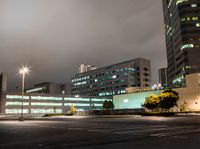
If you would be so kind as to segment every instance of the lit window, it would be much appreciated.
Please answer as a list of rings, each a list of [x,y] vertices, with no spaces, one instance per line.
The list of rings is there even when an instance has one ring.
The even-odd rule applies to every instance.
[[[6,99],[22,99],[22,96],[16,95],[6,95]],[[29,96],[23,96],[23,99],[29,99]]]
[[[34,106],[62,106],[62,103],[50,103],[36,102],[32,102],[31,105]]]
[[[123,94],[127,92],[125,90],[121,90],[122,95]]]
[[[95,107],[102,107],[104,105],[102,104],[94,104]]]
[[[187,17],[187,20],[190,21],[190,17]]]
[[[196,27],[200,27],[200,23],[196,23]]]
[[[86,103],[66,103],[63,105],[68,106],[90,106],[90,104]]]
[[[27,90],[26,93],[30,93],[44,90],[46,88],[44,87],[38,87],[40,88],[35,88]]]
[[[7,109],[6,108],[5,113],[10,114],[17,113],[21,113],[21,109]],[[23,109],[23,113],[28,113],[29,110],[27,109]]]
[[[192,44],[186,44],[182,46],[181,49],[182,50],[188,48],[193,48],[195,46]]]
[[[92,98],[91,101],[101,102],[105,102],[103,101],[107,100],[109,99],[102,99]],[[104,94],[105,96],[105,93]]]
[[[198,17],[192,17],[193,22],[194,21],[198,20]]]
[[[198,6],[196,5],[198,4],[191,4],[191,8],[192,6],[193,8]]]
[[[178,5],[184,2],[187,2],[189,0],[177,0],[176,3],[176,5]]]
[[[182,23],[184,20],[185,22],[185,18],[181,18]]]
[[[105,96],[105,95],[104,91],[103,93],[99,93],[99,96]]]
[[[64,98],[64,100],[73,101],[90,101],[90,99],[88,98],[73,98],[68,97]]]
[[[31,99],[36,100],[62,100],[62,97],[50,97],[36,96],[31,96]]]
[[[9,106],[21,106],[22,104],[22,102],[6,102],[6,104],[4,105]],[[27,102],[23,102],[23,105],[29,105],[29,103]]]
[[[118,77],[115,75],[113,75],[112,78],[115,79]]]

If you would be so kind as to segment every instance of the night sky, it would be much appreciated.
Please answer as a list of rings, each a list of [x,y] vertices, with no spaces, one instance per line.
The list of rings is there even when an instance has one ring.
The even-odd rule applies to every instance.
[[[164,34],[164,26],[161,0],[0,0],[0,71],[7,72],[9,79],[9,90],[13,89],[21,84],[21,79],[18,73],[18,69],[22,64],[31,66],[31,73],[27,76],[26,81],[27,86],[46,81],[61,83],[69,82],[71,78],[78,70],[78,66],[82,63],[91,64],[100,67],[140,57],[146,58],[152,60],[153,77],[153,81],[157,83],[157,68],[166,66],[166,56]]]

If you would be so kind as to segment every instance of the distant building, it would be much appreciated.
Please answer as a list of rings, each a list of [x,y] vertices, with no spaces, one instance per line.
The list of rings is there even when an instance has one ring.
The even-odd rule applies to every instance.
[[[120,94],[124,94],[126,93],[126,89],[132,87],[149,88],[151,85],[151,64],[150,60],[145,59],[141,58],[137,58],[137,59],[127,61],[112,65],[100,68],[90,71],[82,73],[76,74],[72,79],[72,94],[75,95],[97,96],[110,96]]]
[[[33,93],[48,94],[65,94],[70,95],[71,93],[71,87],[69,85],[63,84],[58,84],[50,82],[46,82],[42,83],[34,85],[35,86],[27,89],[26,90],[25,92],[28,93]]]
[[[7,90],[7,74],[3,72],[3,73],[0,74],[0,93],[8,91]]]
[[[200,72],[200,30],[200,0],[162,0],[163,6],[164,17],[165,27],[165,34],[167,54],[168,66],[168,81],[171,86],[185,86],[185,75],[193,73],[197,73]]]
[[[81,64],[79,68],[79,73],[83,73],[86,72],[97,69],[97,67],[91,65]]]
[[[159,83],[160,83],[162,87],[164,87],[168,86],[167,72],[167,68],[160,68],[158,71],[159,79]]]

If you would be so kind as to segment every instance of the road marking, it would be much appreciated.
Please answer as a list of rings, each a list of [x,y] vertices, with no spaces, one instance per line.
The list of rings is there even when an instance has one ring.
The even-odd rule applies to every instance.
[[[133,135],[137,133],[137,134],[140,133],[152,132],[157,131],[165,130],[169,130],[171,129],[167,129],[161,128],[163,129],[156,129],[142,130],[138,130],[124,131],[117,131],[113,133],[120,134],[133,134]]]
[[[156,137],[163,137],[171,135],[171,136],[183,134],[194,133],[200,133],[200,129],[195,129],[197,130],[193,129],[194,130],[185,129],[187,130],[182,131],[184,130],[180,131],[178,131],[178,130],[173,132],[163,133],[158,133],[152,134],[149,136]]]
[[[153,133],[154,131],[154,133],[154,134],[149,135],[151,136],[155,136],[157,137],[162,136],[166,136],[171,134],[180,133],[180,132],[182,133],[186,133],[191,132],[190,129],[194,127],[192,126],[190,127],[175,127],[169,128],[171,127],[157,128],[152,128],[152,127],[140,129],[133,129],[129,131],[122,131],[124,130],[120,131],[120,130],[113,132],[116,134],[125,134],[136,135],[144,133]],[[158,131],[169,131],[167,132],[160,132]],[[155,133],[155,131],[156,132],[159,132],[159,133]],[[181,132],[180,130],[181,128]],[[183,131],[184,130],[186,131]]]
[[[84,128],[68,128],[66,129],[73,130],[82,130]]]
[[[94,129],[92,130],[88,130],[88,132],[105,132],[105,130]]]

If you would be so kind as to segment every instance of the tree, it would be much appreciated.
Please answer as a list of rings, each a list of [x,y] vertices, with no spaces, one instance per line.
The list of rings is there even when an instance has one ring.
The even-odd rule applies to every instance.
[[[158,96],[154,95],[149,95],[151,96],[147,97],[143,105],[143,107],[147,108],[148,109],[153,111],[155,109],[159,107],[159,105],[160,101]]]
[[[56,107],[53,107],[53,112],[56,113]]]
[[[105,100],[103,104],[102,108],[106,110],[113,110],[114,109],[114,105],[112,101],[109,101]]]
[[[171,93],[176,96],[179,96],[179,93],[169,88],[164,91],[162,92],[165,93]]]
[[[113,110],[114,108],[113,100],[112,102],[110,99],[109,104],[109,109]]]
[[[175,92],[177,91],[169,90],[167,90],[165,91],[159,95],[160,97],[160,108],[165,109],[169,111],[169,109],[175,106],[177,106],[177,102],[179,99],[179,93]]]
[[[75,115],[76,113],[76,107],[72,105],[71,105],[69,110],[70,112],[70,114]]]
[[[96,110],[95,104],[92,104],[91,106],[91,110]]]
[[[188,112],[189,110],[189,109],[188,105],[186,101],[184,101],[184,102],[180,107],[180,112]]]
[[[177,106],[177,102],[179,99],[179,93],[170,89],[168,89],[164,91],[161,94],[157,95],[151,95],[148,97],[146,99],[143,105],[141,106],[146,108],[148,109],[154,111],[152,110],[161,108],[169,111],[169,109],[175,106]]]

